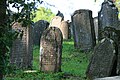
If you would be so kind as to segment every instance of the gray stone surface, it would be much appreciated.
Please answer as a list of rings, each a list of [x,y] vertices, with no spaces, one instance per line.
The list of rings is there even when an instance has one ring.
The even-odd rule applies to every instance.
[[[93,80],[120,80],[120,76],[112,76],[114,77],[111,77],[99,78]]]
[[[101,10],[100,11],[98,15],[98,20],[99,24],[98,28],[99,26],[98,31],[98,37],[100,41],[103,37],[102,33],[105,27],[112,27],[117,29],[118,27],[118,10],[116,6],[111,2],[108,0],[109,1],[104,1],[102,4]]]
[[[115,64],[114,66],[116,58],[115,52],[115,48],[114,45],[113,40],[112,40],[108,38],[103,38],[105,39],[102,39],[100,43],[94,48],[93,54],[90,62],[88,68],[86,72],[87,77],[91,80],[95,79],[96,78],[108,77],[114,75],[114,71],[116,71],[113,69],[117,69],[116,68]]]
[[[44,20],[40,20],[34,23],[34,36],[33,41],[34,45],[40,45],[40,39],[43,32],[43,31],[49,27],[49,22],[48,22]]]
[[[13,67],[15,64],[16,68],[24,68],[22,69],[28,68],[32,68],[32,64],[33,56],[32,54],[33,50],[33,32],[32,34],[33,28],[31,26],[27,27],[22,27],[21,24],[16,22],[12,27],[14,30],[20,33],[17,37],[17,39],[13,42],[10,55],[10,63]],[[20,34],[23,33],[23,36],[20,37]]]
[[[57,72],[61,71],[61,64],[62,50],[62,43],[63,37],[62,39],[62,34],[59,28],[55,27],[50,27],[44,31],[41,38],[40,51],[40,70],[46,72]]]
[[[84,51],[93,49],[96,43],[95,35],[94,26],[92,15],[92,11],[88,10],[80,9],[81,10],[76,10],[72,16],[71,15],[72,20],[73,34],[74,40],[74,44],[75,48],[79,48]]]

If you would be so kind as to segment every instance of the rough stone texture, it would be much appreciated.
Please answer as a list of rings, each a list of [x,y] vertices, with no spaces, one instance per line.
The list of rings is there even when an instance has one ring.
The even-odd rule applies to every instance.
[[[111,77],[99,78],[93,80],[120,80],[120,76],[112,76],[114,77]]]
[[[33,46],[33,42],[32,35],[33,37],[32,31],[33,31],[32,27],[22,27],[21,24],[16,22],[12,27],[15,31],[19,31],[20,33],[23,32],[23,35],[21,39],[19,35],[18,38],[14,41],[12,45],[10,57],[10,61],[11,65],[15,65],[17,69],[18,68],[25,68],[23,69],[27,68],[31,68],[32,66],[33,54],[32,56]]]
[[[117,29],[118,28],[117,24],[118,26],[118,10],[112,2],[108,1],[104,1],[102,4],[102,6],[100,12],[98,14],[98,20],[99,24],[98,29],[98,38],[100,41],[103,37],[104,38],[102,34],[103,31],[105,27],[112,27]]]
[[[40,51],[40,67],[41,71],[48,72],[56,72],[61,71],[61,64],[62,50],[62,43],[63,37],[62,39],[62,34],[59,28],[55,27],[50,27],[44,31],[41,38]]]
[[[34,25],[34,36],[33,41],[35,45],[40,45],[40,39],[43,32],[43,31],[49,27],[49,22],[48,22],[44,20],[41,20],[37,21]]]
[[[108,77],[114,75],[115,72],[114,72],[116,68],[115,62],[116,58],[115,52],[115,48],[112,40],[108,38],[103,38],[105,39],[102,39],[100,43],[94,48],[93,55],[89,64],[86,74],[88,78],[88,79],[92,80],[96,78]]]
[[[96,41],[95,36],[94,25],[92,15],[92,11],[88,10],[76,10],[72,16],[71,18],[72,18],[73,33],[74,40],[74,44],[75,48],[79,48],[84,51],[88,50],[93,49],[94,45],[95,47]]]
[[[52,20],[50,24],[50,28],[52,25],[52,27],[56,27],[60,29],[62,33],[63,37],[63,39],[66,39],[66,41],[69,37],[69,23],[66,21],[62,20],[62,18],[58,16],[55,16]]]

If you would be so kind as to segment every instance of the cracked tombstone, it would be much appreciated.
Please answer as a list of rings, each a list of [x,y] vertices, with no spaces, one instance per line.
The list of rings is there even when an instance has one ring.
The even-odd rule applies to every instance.
[[[44,31],[41,38],[40,49],[40,70],[44,72],[57,72],[61,71],[61,64],[62,50],[62,43],[63,37],[62,39],[62,34],[59,28],[55,27],[50,27]]]
[[[94,47],[96,43],[95,33],[94,29],[94,25],[92,15],[92,11],[90,10],[85,10],[79,9],[81,10],[76,10],[72,16],[71,15],[72,20],[73,32],[74,44],[75,48],[79,48],[83,51],[88,51],[94,48]]]
[[[42,34],[44,30],[48,28],[49,24],[50,23],[44,20],[40,20],[34,23],[34,36],[33,41],[35,45],[39,45],[40,43],[40,39]]]
[[[88,79],[92,80],[96,78],[108,77],[111,76],[116,75],[116,59],[115,48],[113,40],[112,40],[108,38],[105,38],[101,40],[101,41],[94,49],[92,57],[87,70],[86,73]]]
[[[98,16],[98,40],[100,41],[103,37],[102,32],[103,34],[103,29],[106,27],[112,27],[117,29],[118,27],[117,28],[118,22],[118,9],[117,8],[112,1],[108,0],[105,0],[102,4],[101,10],[99,11]]]

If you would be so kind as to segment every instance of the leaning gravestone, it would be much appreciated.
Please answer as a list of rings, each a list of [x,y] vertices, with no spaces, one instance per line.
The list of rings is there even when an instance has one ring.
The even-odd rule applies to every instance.
[[[112,40],[108,38],[105,38],[101,40],[101,43],[100,43],[94,48],[93,55],[92,57],[86,73],[86,74],[88,78],[88,79],[92,80],[96,78],[108,77],[114,75],[115,75],[116,72],[115,71],[116,67],[115,62],[116,59],[115,50],[114,44]]]
[[[94,17],[94,22],[95,34],[97,40],[98,38],[98,17]]]
[[[107,27],[112,27],[117,29],[118,28],[117,23],[118,25],[118,11],[117,6],[116,8],[112,1],[108,0],[105,0],[102,4],[102,6],[100,12],[98,14],[98,24],[99,22],[98,31],[98,40],[101,40],[103,37],[102,33],[104,28]]]
[[[48,28],[49,24],[50,23],[44,20],[40,20],[36,22],[35,21],[34,28],[34,35],[33,42],[35,45],[39,45],[40,43],[40,39],[42,34],[44,30]]]
[[[17,69],[18,67],[18,69],[21,68],[25,68],[23,69],[27,68],[31,68],[32,66],[33,55],[32,54],[33,48],[32,50],[33,46],[33,37],[32,39],[33,35],[32,33],[33,29],[31,26],[27,27],[22,27],[20,23],[17,22],[12,26],[13,30],[14,30],[20,33],[18,34],[20,35],[18,35],[16,40],[14,41],[13,42],[10,55],[10,63],[11,65],[15,65]]]
[[[96,43],[95,35],[94,26],[92,15],[92,11],[88,10],[84,10],[80,9],[81,10],[76,10],[72,16],[71,18],[72,18],[73,33],[74,40],[74,44],[75,48],[79,48],[84,51],[88,50],[93,49]]]
[[[62,34],[59,28],[55,27],[50,27],[44,31],[41,38],[40,49],[40,67],[41,71],[48,72],[57,72],[61,71],[61,64],[62,50]]]

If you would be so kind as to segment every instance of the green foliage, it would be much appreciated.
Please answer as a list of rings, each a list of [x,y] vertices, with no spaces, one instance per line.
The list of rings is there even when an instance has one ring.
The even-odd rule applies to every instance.
[[[0,79],[2,78],[1,75],[4,75],[9,72],[9,67],[10,69],[9,63],[9,59],[10,49],[12,45],[12,42],[16,39],[18,34],[20,33],[18,32],[17,32],[13,30],[12,31],[12,26],[14,22],[21,22],[24,27],[25,27],[31,24],[32,23],[32,19],[34,15],[32,12],[34,10],[35,12],[36,8],[35,5],[36,1],[39,1],[40,3],[40,0],[33,0],[33,2],[25,3],[25,0],[1,0],[0,3],[0,11],[1,9],[0,16],[1,14],[0,23],[0,45],[1,43],[0,48]],[[18,12],[19,13],[12,13],[10,9],[9,10],[9,5],[12,4],[14,5],[11,7],[17,8]],[[31,0],[26,0],[29,1]],[[20,9],[21,7],[21,11]],[[6,13],[7,11],[7,15]],[[21,33],[20,35],[22,35]]]
[[[50,22],[51,18],[52,18],[56,15],[54,14],[53,14],[51,10],[47,8],[41,7],[39,8],[38,9],[35,14],[36,15],[34,19],[32,20],[35,22],[36,22],[40,20],[46,20],[46,21]]]
[[[13,74],[7,75],[5,79],[8,80],[86,80],[86,76],[85,73],[89,62],[89,58],[91,54],[89,53],[83,53],[79,50],[75,49],[74,48],[73,44],[74,46],[73,40],[68,40],[70,41],[64,41],[63,44],[62,60],[62,64],[61,69],[62,67],[62,72],[56,73],[48,73],[40,72],[39,65],[39,47],[37,46],[34,47],[33,58],[34,59],[33,64],[33,70],[36,70],[36,72],[32,72],[26,73],[23,71],[17,71]]]

